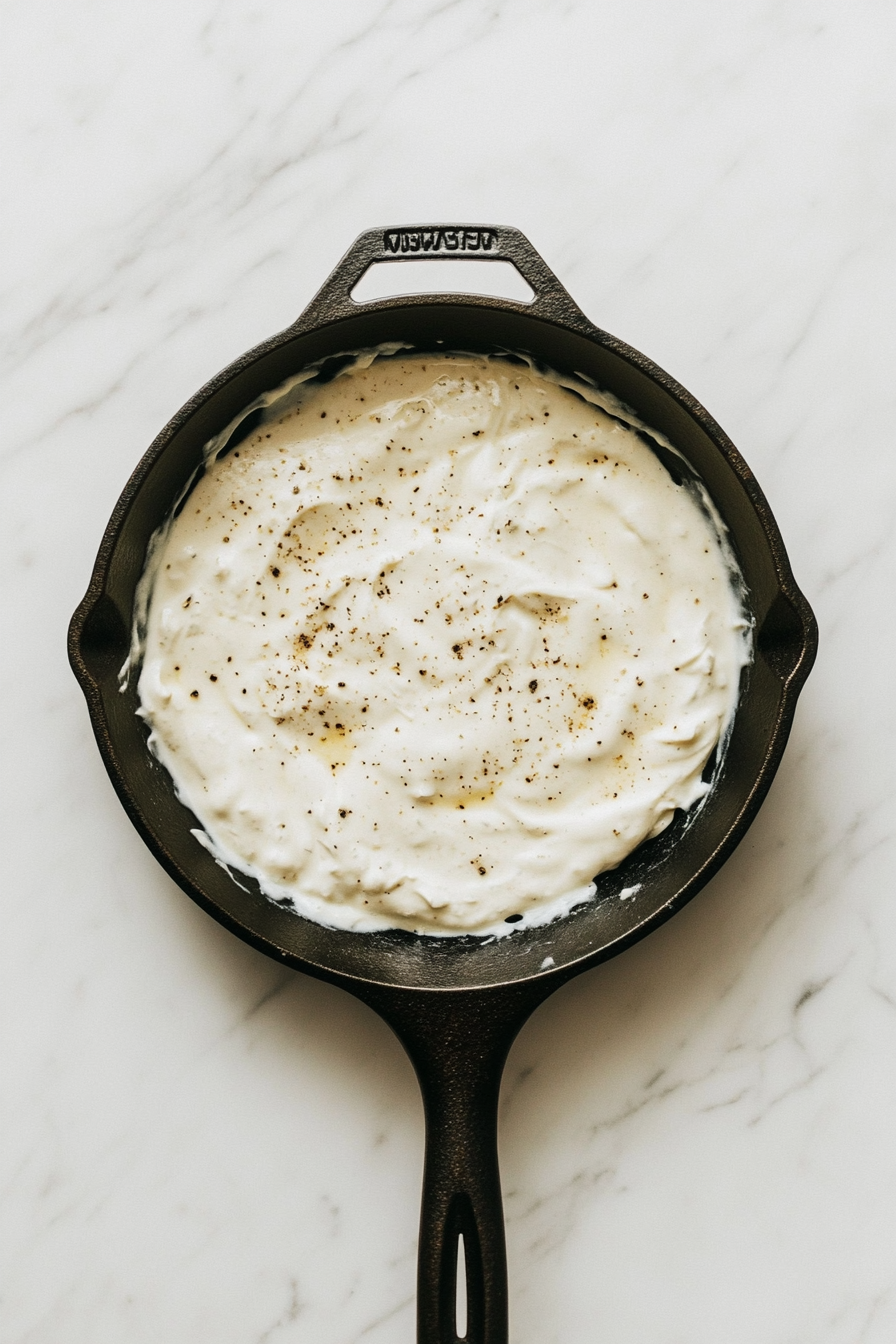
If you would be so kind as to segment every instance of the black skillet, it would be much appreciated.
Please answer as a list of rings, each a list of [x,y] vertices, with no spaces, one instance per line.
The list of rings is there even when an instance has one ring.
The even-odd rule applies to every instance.
[[[455,1298],[461,1235],[467,1288],[466,1344],[507,1344],[507,1276],[497,1149],[497,1106],[502,1067],[513,1039],[531,1012],[570,977],[619,953],[669,918],[709,880],[741,840],[771,784],[788,736],[799,692],[815,658],[818,631],[810,607],[794,582],[781,537],[761,490],[731,442],[696,400],[649,359],[591,324],[521,232],[505,227],[431,226],[362,233],[296,323],[239,358],[198,392],[162,431],[130,478],[105,532],[88,590],[70,624],[69,651],[108,773],[129,816],[166,871],[205,910],[248,943],[287,965],[340,985],[374,1008],[396,1032],[417,1072],[426,1110],[426,1149],[418,1266],[418,1339],[421,1344],[458,1344]],[[600,877],[597,898],[545,928],[517,932],[489,944],[472,937],[430,938],[394,931],[362,934],[326,929],[268,901],[247,878],[238,886],[189,832],[198,821],[176,798],[171,780],[147,750],[145,728],[136,714],[135,676],[120,693],[117,676],[128,652],[135,595],[149,540],[202,460],[202,447],[263,393],[312,363],[394,340],[422,349],[525,353],[556,370],[584,375],[634,409],[642,421],[669,436],[705,484],[727,528],[745,579],[755,628],[755,658],[744,679],[732,736],[707,800],[695,817],[678,817],[660,837],[639,847],[619,869]],[[423,258],[509,260],[535,291],[531,304],[493,298],[436,294],[355,304],[350,292],[372,262]],[[618,900],[621,889],[641,886],[635,899]],[[322,377],[339,365],[324,363]]]

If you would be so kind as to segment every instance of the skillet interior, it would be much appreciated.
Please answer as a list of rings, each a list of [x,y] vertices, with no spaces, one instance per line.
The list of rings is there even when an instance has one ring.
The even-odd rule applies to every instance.
[[[789,734],[796,698],[814,658],[816,636],[813,615],[794,582],[778,529],[755,480],[723,432],[689,395],[649,361],[595,328],[579,313],[541,317],[511,301],[431,296],[382,302],[319,324],[303,320],[234,363],[187,404],[157,439],[133,475],[107,528],[88,593],[71,622],[70,657],[88,700],[94,730],[117,793],[143,838],[172,877],[208,912],[257,948],[299,969],[344,983],[462,990],[539,979],[556,981],[618,952],[670,916],[706,883],[742,837],[767,791]],[[731,740],[707,801],[691,821],[681,818],[598,881],[598,898],[543,929],[527,929],[490,943],[472,937],[432,938],[395,931],[362,934],[326,929],[268,901],[252,880],[241,876],[239,886],[189,834],[197,819],[176,799],[171,778],[146,749],[146,730],[137,715],[136,676],[120,694],[116,676],[128,652],[135,588],[142,572],[148,542],[201,460],[203,446],[258,395],[327,355],[399,340],[424,350],[522,351],[561,372],[582,373],[632,407],[644,421],[669,436],[702,478],[726,525],[746,582],[755,626],[755,659],[746,673]],[[618,892],[640,884],[636,898],[621,902]]]

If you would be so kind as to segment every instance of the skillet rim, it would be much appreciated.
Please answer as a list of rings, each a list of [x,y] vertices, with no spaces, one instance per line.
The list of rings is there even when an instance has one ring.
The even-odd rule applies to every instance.
[[[758,482],[731,440],[696,398],[646,356],[591,323],[541,262],[553,285],[537,306],[511,300],[452,294],[409,295],[356,306],[334,287],[340,272],[365,242],[372,249],[383,232],[374,229],[362,235],[297,321],[244,353],[199,389],[170,420],[146,451],[126,484],[105,529],[86,593],[71,619],[68,641],[69,660],[86,698],[92,726],[107,771],[125,811],[151,852],[182,889],[215,919],[262,952],[297,969],[362,993],[380,988],[457,993],[503,989],[537,980],[545,993],[579,972],[613,957],[662,924],[698,893],[733,852],[758,812],[778,768],[791,727],[797,699],[817,653],[817,624],[808,602],[796,584],[778,527]],[[774,576],[778,596],[790,610],[790,650],[776,675],[780,684],[778,711],[753,781],[726,833],[671,898],[643,918],[630,918],[627,931],[556,966],[477,983],[415,982],[350,971],[296,954],[223,908],[176,860],[146,817],[116,750],[115,736],[103,697],[112,664],[102,666],[92,642],[102,648],[104,628],[122,619],[109,589],[110,572],[129,516],[155,465],[192,418],[239,377],[301,336],[339,326],[349,317],[449,308],[508,312],[580,337],[603,348],[641,373],[697,424],[734,474],[758,521]],[[324,934],[365,940],[369,949],[412,940],[441,950],[422,954],[432,959],[461,955],[482,940],[470,937],[435,937],[390,931],[385,934],[348,934],[313,925]],[[524,932],[538,944],[549,925]],[[757,634],[757,644],[770,617],[770,607]],[[311,924],[290,911],[287,918]],[[792,636],[799,629],[798,649]]]

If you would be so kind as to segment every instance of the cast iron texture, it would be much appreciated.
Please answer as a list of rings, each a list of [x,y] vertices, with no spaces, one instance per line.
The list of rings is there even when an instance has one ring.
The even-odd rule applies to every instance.
[[[809,605],[795,584],[780,534],[757,482],[727,436],[694,398],[647,358],[590,323],[524,236],[510,227],[438,226],[365,231],[294,325],[242,356],[199,391],[160,433],[127,483],[104,535],[86,596],[73,616],[69,633],[69,659],[85,694],[97,742],[121,802],[146,843],[175,881],[210,914],[253,946],[288,965],[343,986],[378,1011],[399,1037],[415,1067],[424,1098],[427,1137],[418,1270],[418,1341],[422,1344],[456,1344],[455,1287],[458,1235],[464,1236],[468,1302],[467,1344],[507,1344],[507,1285],[496,1132],[500,1076],[511,1042],[532,1010],[570,977],[618,953],[667,920],[709,880],[742,838],[770,786],[789,732],[798,695],[815,657],[818,631]],[[521,352],[561,372],[583,374],[633,408],[643,421],[669,436],[702,479],[727,527],[746,582],[755,629],[755,660],[744,677],[734,731],[707,801],[694,818],[678,818],[661,836],[639,848],[620,868],[599,878],[597,898],[543,929],[521,930],[491,944],[472,937],[430,938],[397,931],[363,934],[326,929],[266,900],[248,878],[239,887],[189,832],[199,823],[177,799],[169,776],[147,751],[145,728],[138,716],[134,674],[120,693],[117,675],[128,653],[135,594],[150,538],[201,461],[203,447],[257,397],[308,365],[345,352],[395,341],[425,351]],[[349,295],[372,262],[423,257],[510,260],[535,291],[532,304],[456,294],[403,297],[357,305]],[[617,893],[638,884],[637,898],[622,902]]]

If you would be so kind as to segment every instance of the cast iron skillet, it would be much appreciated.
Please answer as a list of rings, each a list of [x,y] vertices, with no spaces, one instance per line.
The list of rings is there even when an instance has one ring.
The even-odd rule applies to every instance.
[[[396,1033],[413,1062],[422,1089],[426,1119],[426,1150],[418,1268],[418,1340],[423,1344],[456,1344],[455,1297],[459,1238],[462,1234],[467,1290],[466,1344],[507,1344],[507,1283],[496,1130],[500,1077],[509,1046],[531,1011],[571,977],[619,953],[669,918],[708,881],[741,840],[771,784],[790,729],[797,697],[814,660],[818,630],[810,608],[794,581],[778,529],[757,482],[725,434],[695,399],[650,360],[590,323],[521,232],[505,227],[433,226],[362,233],[296,323],[239,358],[198,392],[160,433],[126,486],[103,537],[90,585],[70,624],[69,652],[108,772],[129,817],[167,872],[205,910],[240,937],[277,960],[341,986],[374,1008]],[[425,350],[522,351],[556,370],[587,375],[675,443],[706,485],[727,527],[748,588],[755,629],[755,659],[745,675],[733,733],[707,800],[695,817],[679,819],[598,883],[598,897],[554,924],[487,943],[473,937],[432,938],[395,931],[362,934],[326,929],[272,903],[246,878],[239,887],[189,832],[197,820],[176,798],[170,778],[148,752],[132,674],[123,694],[116,679],[128,652],[135,593],[150,539],[201,460],[202,448],[260,394],[313,362],[394,340]],[[510,260],[535,292],[532,304],[491,298],[437,294],[355,304],[350,292],[372,262],[424,257]],[[639,885],[637,897],[621,902],[619,891]]]

